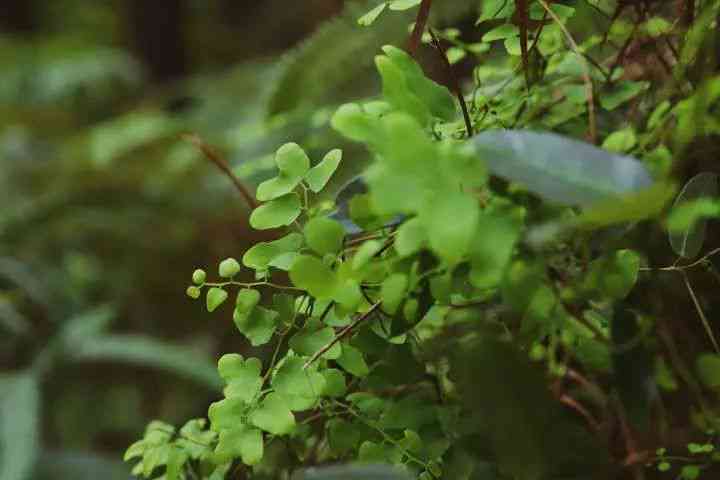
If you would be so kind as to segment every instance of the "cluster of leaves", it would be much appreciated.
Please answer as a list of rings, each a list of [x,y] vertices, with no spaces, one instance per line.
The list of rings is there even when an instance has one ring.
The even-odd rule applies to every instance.
[[[642,97],[651,84],[626,78],[616,49],[609,67],[592,59],[637,34],[657,37],[674,33],[660,12],[640,19],[630,32],[618,26],[575,42],[565,25],[580,9],[606,9],[608,1],[568,5],[538,1],[516,15],[520,2],[488,2],[477,23],[496,22],[479,41],[489,46],[466,50],[484,56],[500,41],[509,57],[475,68],[475,90],[461,102],[470,102],[470,129],[448,90],[427,78],[415,60],[401,49],[387,45],[374,60],[382,82],[382,98],[340,105],[330,119],[331,127],[349,141],[361,143],[373,160],[346,190],[359,193],[338,197],[338,209],[317,200],[343,162],[340,150],[332,150],[315,166],[297,143],[283,144],[274,156],[277,175],[259,185],[249,223],[255,230],[283,229],[278,239],[256,244],[238,261],[230,257],[218,265],[219,282],[208,281],[206,271],[196,270],[186,294],[196,299],[204,294],[207,311],[217,310],[236,288],[233,323],[254,347],[276,343],[267,360],[230,353],[219,359],[218,370],[226,385],[223,398],[210,406],[201,449],[187,449],[186,434],[155,425],[126,455],[142,458],[135,471],[145,478],[217,478],[236,466],[260,477],[287,478],[297,467],[343,461],[394,465],[397,477],[472,479],[609,478],[627,469],[640,478],[646,463],[666,472],[675,465],[667,450],[638,450],[636,434],[653,431],[653,406],[662,401],[661,393],[679,391],[678,376],[689,389],[693,429],[718,428],[718,410],[705,399],[705,391],[718,387],[720,353],[710,324],[687,275],[691,268],[710,265],[715,249],[701,256],[707,219],[717,215],[717,175],[703,172],[684,186],[669,217],[670,246],[680,258],[670,267],[653,268],[641,243],[631,243],[629,231],[655,232],[677,188],[668,177],[674,158],[700,134],[688,132],[691,120],[712,126],[714,87],[717,77],[696,84],[686,73],[701,46],[702,19],[718,15],[718,2],[704,2],[699,21],[691,26],[675,70],[678,82],[690,82],[687,95],[653,104]],[[695,371],[685,366],[671,337],[662,333],[663,309],[647,299],[648,286],[663,272],[677,272],[701,321],[703,333],[718,351],[698,356]],[[682,465],[681,478],[692,479],[713,466],[714,442],[688,446],[692,455],[709,454],[708,461]],[[386,8],[404,11],[422,2],[382,2],[359,20],[370,25]],[[525,131],[540,126],[568,134],[602,136],[604,150],[558,134]],[[632,125],[614,126],[631,106],[647,118],[641,133]],[[306,478],[352,478],[352,470],[305,471]],[[256,277],[251,283],[236,280],[245,267]],[[387,478],[365,466],[361,478]],[[498,126],[516,131],[484,132]],[[465,131],[483,132],[465,139]]]

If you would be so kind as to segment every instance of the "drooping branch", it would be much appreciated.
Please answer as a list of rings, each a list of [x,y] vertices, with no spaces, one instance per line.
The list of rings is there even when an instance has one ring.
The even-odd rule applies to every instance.
[[[181,138],[193,144],[206,158],[220,169],[232,182],[237,190],[239,191],[250,210],[254,209],[259,205],[250,191],[232,171],[227,161],[215,149],[196,134],[182,134]]]

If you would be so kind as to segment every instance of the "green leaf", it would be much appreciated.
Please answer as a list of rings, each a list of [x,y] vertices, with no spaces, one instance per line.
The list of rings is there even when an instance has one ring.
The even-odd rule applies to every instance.
[[[479,206],[473,198],[460,192],[448,191],[441,196],[430,201],[420,213],[419,217],[428,235],[430,247],[442,258],[452,265],[459,262],[468,251],[473,236],[476,231],[479,213]]]
[[[260,360],[256,358],[251,358],[244,360],[242,356],[238,354],[225,354],[219,359],[218,366],[218,371],[220,375],[226,383],[224,391],[224,395],[229,398],[237,397],[248,403],[250,403],[260,391],[262,385],[261,370],[262,366]]]
[[[253,425],[265,431],[274,435],[284,435],[292,432],[295,427],[295,419],[283,398],[279,395],[275,393],[269,393],[263,400],[258,408],[251,413],[249,419]]]
[[[268,242],[259,242],[252,246],[243,256],[242,261],[245,266],[259,271],[263,271],[267,270],[271,263],[287,253],[297,252],[301,248],[303,240],[302,235],[295,233],[291,233],[276,240]]]
[[[342,397],[346,394],[347,390],[345,381],[345,377],[341,371],[336,369],[326,369],[321,372],[325,379],[326,385],[323,394],[330,397]]]
[[[383,2],[377,6],[369,11],[358,19],[358,24],[362,26],[370,26],[379,16],[383,12],[387,6],[387,2]]]
[[[317,372],[315,365],[311,365],[308,369],[304,369],[304,360],[300,357],[294,356],[292,357],[287,357],[274,376],[272,380],[272,385],[276,392],[283,396],[292,411],[301,411],[313,408],[325,389],[326,384],[325,379],[321,374]]]
[[[682,467],[680,474],[680,478],[683,480],[694,480],[698,479],[701,473],[700,466],[696,465],[687,465]]]
[[[334,149],[327,153],[321,162],[312,168],[305,176],[305,180],[313,192],[318,193],[326,186],[329,180],[337,169],[342,159],[342,151],[339,149]]]
[[[188,453],[176,447],[170,449],[168,456],[165,476],[165,480],[181,480],[181,473],[184,465],[189,458]]]
[[[278,149],[275,156],[275,161],[280,174],[276,177],[261,183],[258,187],[256,195],[257,199],[261,201],[268,201],[281,197],[290,193],[296,188],[310,168],[310,161],[303,149],[298,145],[294,143],[287,143]]]
[[[352,264],[353,270],[359,270],[366,266],[377,253],[381,250],[383,245],[380,241],[374,240],[367,240],[358,249],[353,257]]]
[[[670,230],[669,241],[674,253],[686,258],[693,258],[698,255],[705,241],[706,223],[705,216],[720,216],[720,205],[716,202],[705,201],[698,203],[688,203],[704,197],[716,197],[718,193],[718,174],[711,172],[702,172],[691,178],[685,185],[678,195],[673,206],[673,212],[668,221],[668,226]]]
[[[345,230],[341,224],[336,221],[329,218],[321,217],[316,217],[309,221],[304,228],[304,234],[308,246],[320,255],[337,253],[342,249]]]
[[[615,155],[586,143],[554,134],[525,131],[488,131],[475,136],[473,142],[477,153],[485,162],[492,173],[522,184],[529,190],[546,200],[561,204],[587,206],[650,186],[652,179],[642,163],[631,157]]]
[[[234,322],[239,331],[246,336],[253,346],[258,346],[267,343],[271,338],[277,326],[279,316],[277,312],[262,307],[256,306],[260,299],[260,295],[258,291],[250,289],[243,289],[238,294],[236,305],[233,315]]]
[[[635,251],[625,249],[608,254],[591,262],[587,276],[584,283],[584,289],[612,300],[621,300],[627,296],[637,281],[640,264],[640,257]]]
[[[383,79],[383,92],[387,101],[394,106],[414,115],[423,124],[428,116],[440,118],[446,120],[452,120],[456,113],[455,100],[447,89],[426,77],[422,69],[408,53],[396,47],[388,46],[382,47],[386,57],[376,57],[376,65]]]
[[[394,0],[390,2],[389,7],[392,10],[398,11],[402,11],[410,9],[419,5],[422,0]]]
[[[637,138],[634,130],[631,126],[611,133],[604,141],[602,145],[603,148],[612,152],[619,153],[625,153],[634,148],[637,143]]]
[[[357,377],[364,377],[368,375],[369,369],[361,351],[349,344],[344,343],[342,347],[342,352],[340,357],[336,361],[345,371]]]
[[[482,40],[484,42],[489,42],[497,40],[502,40],[513,37],[517,37],[519,35],[519,31],[518,27],[510,23],[506,23],[498,26],[492,29],[483,35]]]
[[[0,480],[25,480],[31,477],[39,453],[40,397],[38,378],[31,373],[21,373],[12,375],[0,375]]]
[[[408,280],[406,275],[401,273],[396,273],[387,277],[383,282],[381,288],[382,306],[384,311],[392,315],[396,312],[405,297],[408,284]]]
[[[614,84],[609,90],[603,91],[598,95],[601,106],[605,109],[611,111],[635,97],[644,91],[649,88],[650,82],[645,82],[622,81]]]
[[[290,270],[290,279],[296,287],[303,289],[318,299],[332,299],[338,287],[338,283],[337,278],[334,272],[318,258],[306,255],[301,255],[293,263]]]
[[[301,207],[300,200],[297,194],[293,193],[279,197],[256,208],[250,215],[250,224],[254,229],[261,230],[281,227],[289,225],[297,219],[301,212]]]
[[[486,0],[480,5],[481,13],[478,19],[478,23],[483,21],[502,18],[506,18],[510,16],[514,10],[514,3],[506,0]]]
[[[487,209],[480,214],[476,232],[470,248],[470,260],[471,264],[470,281],[477,289],[488,289],[498,286],[512,257],[515,245],[519,238],[523,225],[523,221],[525,213],[524,209],[518,207],[513,209]]]
[[[302,355],[311,356],[317,352],[333,340],[335,336],[333,327],[324,327],[318,322],[308,322],[308,324],[291,338],[289,344],[293,351]],[[329,359],[337,359],[341,354],[341,345],[337,343],[321,356],[322,358]]]
[[[216,432],[221,432],[224,430],[231,429],[242,422],[250,406],[242,397],[229,397],[213,403],[208,407],[208,417],[211,423],[212,430]]]
[[[105,362],[109,361],[153,368],[172,373],[192,380],[213,390],[221,391],[222,383],[215,364],[204,357],[196,354],[189,350],[187,346],[177,345],[141,335],[125,335],[115,334],[95,337],[90,341],[84,343],[72,352],[73,360],[79,361]]]
[[[428,242],[426,230],[421,222],[418,218],[413,218],[403,223],[399,228],[394,244],[395,249],[401,257],[405,257],[413,255],[421,250]]]
[[[235,458],[240,457],[243,463],[250,466],[258,464],[262,459],[264,453],[262,432],[258,429],[243,424],[239,424],[232,429],[224,430],[220,433],[218,445],[215,450],[217,457],[220,461],[229,461]]]
[[[217,287],[212,287],[207,291],[206,296],[206,305],[208,312],[212,312],[225,302],[228,296],[227,292],[223,288]]]
[[[720,388],[720,355],[708,353],[699,355],[696,361],[696,370],[701,381],[706,387],[715,389]]]

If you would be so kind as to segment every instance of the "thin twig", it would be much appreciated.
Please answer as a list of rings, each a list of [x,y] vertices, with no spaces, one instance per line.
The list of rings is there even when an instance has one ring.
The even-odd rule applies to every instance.
[[[351,323],[345,327],[327,344],[319,350],[304,364],[303,369],[307,369],[310,365],[324,354],[340,341],[348,335],[361,323],[370,317],[380,306],[382,302],[377,302],[372,305],[368,311],[364,313]]]
[[[232,182],[243,198],[248,207],[252,210],[258,207],[258,203],[248,189],[232,171],[228,163],[215,149],[196,134],[182,134],[181,138],[193,144],[198,150],[202,152],[205,157],[219,168]]]
[[[448,79],[455,94],[458,99],[463,115],[468,136],[469,137],[473,137],[473,128],[465,99],[463,95],[457,78],[454,73],[453,69],[444,51],[443,50],[438,38],[432,28],[427,28],[432,38],[433,44],[439,53],[445,65],[447,71]]]
[[[593,86],[587,60],[580,51],[579,47],[570,33],[555,12],[549,6],[545,0],[538,0],[541,5],[557,24],[565,36],[569,44],[571,49],[578,57],[582,59],[583,72],[582,76],[585,84],[586,95],[588,107],[589,139],[592,143],[596,143],[596,127]]]
[[[687,265],[682,265],[678,266],[674,264],[670,266],[657,268],[645,267],[640,268],[641,271],[681,271],[695,267],[704,263],[711,257],[719,253],[720,253],[720,247],[719,247],[712,250],[694,262]]]
[[[682,277],[686,287],[692,299],[694,305],[702,322],[704,328],[707,334],[711,341],[716,352],[720,354],[720,348],[712,330],[708,320],[703,311],[695,293],[690,283],[686,272],[681,270]]]
[[[407,48],[409,54],[414,57],[419,47],[429,16],[430,11],[432,4],[432,0],[423,0],[419,8],[414,27],[409,40]]]

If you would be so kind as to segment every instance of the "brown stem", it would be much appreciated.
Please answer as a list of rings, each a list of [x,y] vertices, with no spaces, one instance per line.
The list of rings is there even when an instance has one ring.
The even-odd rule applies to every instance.
[[[377,302],[372,305],[368,311],[364,313],[349,325],[345,327],[327,344],[319,350],[304,364],[303,368],[306,369],[315,361],[334,346],[336,344],[351,333],[357,326],[371,316],[380,306],[382,302]]]
[[[196,134],[182,134],[181,138],[193,144],[208,160],[214,164],[231,180],[238,191],[239,191],[248,207],[252,210],[258,207],[258,203],[248,189],[232,171],[228,163],[220,154],[220,153]]]
[[[454,74],[452,67],[444,51],[443,50],[438,38],[431,27],[428,30],[432,38],[433,44],[441,56],[446,67],[449,82],[459,102],[463,115],[468,136],[468,137],[472,137],[473,133],[473,129],[467,106],[457,78]]]
[[[421,38],[428,20],[432,2],[432,0],[422,0],[416,19],[414,27],[408,42],[407,51],[411,56],[415,56],[420,44]]]
[[[601,428],[600,424],[585,407],[572,397],[566,394],[562,394],[559,398],[559,402],[575,411],[583,417],[593,431],[598,432]]]

